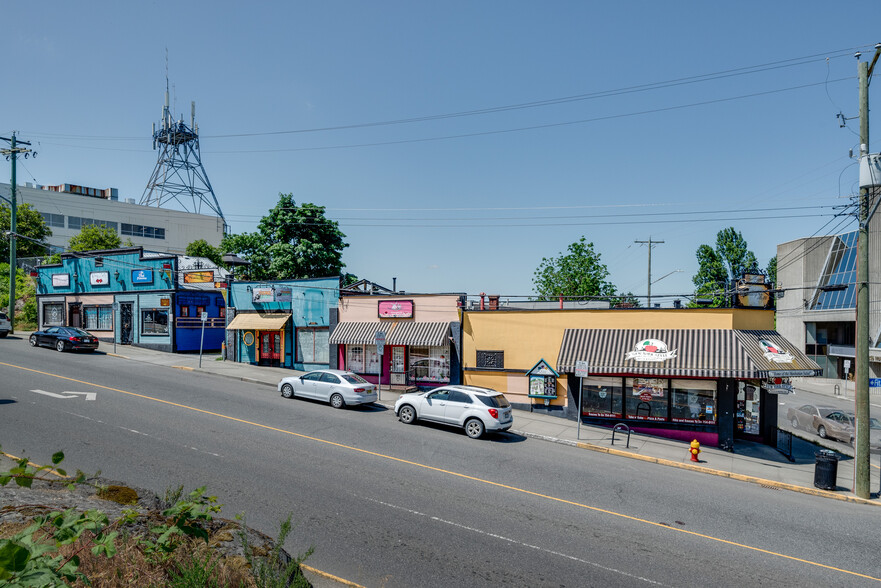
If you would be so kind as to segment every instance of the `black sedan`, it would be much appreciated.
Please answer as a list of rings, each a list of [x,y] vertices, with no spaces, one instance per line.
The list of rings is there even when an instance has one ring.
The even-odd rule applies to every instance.
[[[39,346],[44,346],[53,347],[60,352],[68,350],[80,350],[93,351],[98,348],[98,339],[88,332],[82,329],[76,327],[58,326],[53,326],[41,331],[37,331],[31,334],[29,338],[30,345],[34,347]]]

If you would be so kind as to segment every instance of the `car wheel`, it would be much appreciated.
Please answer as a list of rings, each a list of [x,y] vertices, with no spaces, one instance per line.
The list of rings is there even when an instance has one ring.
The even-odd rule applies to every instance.
[[[825,427],[821,425],[818,428],[817,432],[818,434],[821,438],[826,439],[827,437],[827,432]]]
[[[402,423],[407,424],[411,424],[415,423],[416,419],[416,414],[415,409],[409,405],[405,405],[400,408],[399,413],[399,419]]]
[[[0,338],[4,338],[7,337],[8,333],[9,332],[3,332],[1,333],[0,334]]]
[[[37,345],[37,340],[36,336],[32,335],[31,337],[30,335],[29,342],[32,347],[38,346]]]
[[[282,386],[281,390],[281,394],[283,398],[289,399],[294,396],[294,391],[292,385],[287,383]]]
[[[793,428],[798,429],[799,427],[799,422],[797,418],[795,417],[794,416],[791,420],[791,424]]]
[[[484,434],[485,428],[484,424],[479,418],[473,418],[466,421],[465,426],[465,431],[467,435],[471,438],[475,439],[479,438]]]
[[[337,409],[345,407],[345,402],[342,396],[338,393],[334,393],[330,399],[330,403],[332,407]]]
[[[60,340],[58,340],[55,346],[56,350],[60,352],[64,352],[66,347],[64,341]]]

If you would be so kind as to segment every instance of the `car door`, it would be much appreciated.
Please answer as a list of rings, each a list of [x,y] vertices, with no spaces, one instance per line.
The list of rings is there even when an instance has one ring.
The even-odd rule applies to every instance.
[[[445,422],[445,412],[448,398],[451,390],[441,388],[433,391],[424,396],[421,408],[418,415],[420,419],[429,420],[437,422]]]
[[[444,421],[451,424],[462,425],[464,422],[465,415],[472,407],[473,402],[471,397],[467,393],[457,390],[452,390],[446,402],[444,417]]]
[[[300,396],[311,398],[317,398],[318,396],[316,389],[316,386],[321,376],[321,372],[311,372],[306,374],[294,382],[294,385],[296,389],[295,393]]]
[[[827,418],[828,427],[827,434],[836,439],[847,441],[853,436],[853,429],[847,416],[840,412],[836,412],[830,414]]]
[[[320,400],[329,401],[332,394],[338,390],[339,385],[341,382],[338,376],[334,374],[326,372],[323,372],[319,380],[316,385],[317,396]]]
[[[50,327],[38,336],[38,345],[53,345],[59,334],[59,327]]]

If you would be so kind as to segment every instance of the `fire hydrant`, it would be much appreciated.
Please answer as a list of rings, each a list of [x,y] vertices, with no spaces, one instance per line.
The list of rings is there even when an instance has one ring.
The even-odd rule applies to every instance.
[[[690,443],[690,447],[691,461],[695,462],[699,462],[698,455],[701,452],[700,447],[700,443],[695,439]]]

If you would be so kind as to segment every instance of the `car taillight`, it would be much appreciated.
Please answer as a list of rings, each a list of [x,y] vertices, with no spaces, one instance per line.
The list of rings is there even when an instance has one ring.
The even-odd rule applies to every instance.
[[[78,337],[73,336],[69,338],[70,341],[75,342],[80,341],[80,338]]]
[[[353,390],[357,393],[364,393],[367,391],[363,388],[356,388]]]
[[[491,409],[488,409],[490,415],[495,419],[499,418],[498,417],[498,410],[494,408],[489,408]]]

